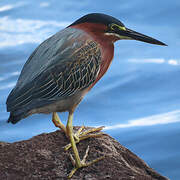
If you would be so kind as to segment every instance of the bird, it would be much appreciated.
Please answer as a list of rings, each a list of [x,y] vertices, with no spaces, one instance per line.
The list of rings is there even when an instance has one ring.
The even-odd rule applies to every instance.
[[[89,133],[96,133],[102,130],[103,127],[91,129],[93,130],[84,131],[84,125],[75,133],[73,129],[73,115],[75,110],[84,97],[103,76],[107,71],[113,59],[114,53],[114,43],[119,40],[136,40],[152,44],[166,46],[166,44],[153,38],[137,32],[128,28],[119,20],[109,15],[98,13],[92,13],[83,16],[65,28],[61,30],[47,39],[38,46],[30,56],[23,67],[17,82],[15,86],[9,95],[6,102],[7,106],[7,110],[10,114],[8,121],[14,124],[23,119],[33,114],[39,113],[43,113],[47,114],[52,113],[52,120],[56,127],[59,127],[66,135],[69,139],[70,143],[66,148],[66,150],[71,147],[74,155],[71,157],[74,167],[68,176],[70,179],[77,170],[77,169],[88,166],[104,158],[105,157],[99,157],[91,162],[85,163],[89,149],[89,146],[82,161],[80,158],[78,150],[76,145],[80,140],[94,136]],[[66,111],[69,113],[66,127],[62,122],[56,112],[65,112]]]

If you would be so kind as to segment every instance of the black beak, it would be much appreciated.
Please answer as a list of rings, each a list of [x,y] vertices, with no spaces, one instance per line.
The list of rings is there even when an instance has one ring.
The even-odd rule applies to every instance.
[[[145,35],[137,32],[130,29],[126,28],[127,29],[118,33],[120,36],[124,36],[131,39],[141,41],[152,44],[167,46],[166,44],[155,39]]]

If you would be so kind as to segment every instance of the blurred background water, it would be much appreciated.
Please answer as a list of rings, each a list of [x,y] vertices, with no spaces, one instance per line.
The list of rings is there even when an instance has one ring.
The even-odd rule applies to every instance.
[[[18,77],[25,62],[34,49],[44,40],[50,36],[68,25],[80,17],[88,13],[97,12],[105,13],[113,16],[121,20],[127,27],[158,39],[168,44],[168,47],[157,46],[135,41],[120,41],[115,44],[115,55],[113,63],[105,77],[97,84],[85,98],[76,111],[74,123],[76,125],[97,126],[106,125],[105,131],[111,135],[121,143],[142,158],[153,168],[163,175],[175,180],[180,179],[180,145],[179,141],[180,135],[180,57],[179,49],[180,45],[180,1],[174,0],[173,2],[160,0],[158,1],[124,1],[120,0],[106,1],[76,1],[54,0],[50,1],[42,0],[21,1],[13,0],[4,0],[0,2],[0,141],[12,142],[27,139],[35,135],[45,132],[51,132],[57,130],[50,120],[52,115],[34,115],[25,119],[14,125],[6,123],[9,113],[6,112],[6,99],[9,93],[16,83]],[[63,112],[60,116],[63,122],[66,123],[67,114]]]

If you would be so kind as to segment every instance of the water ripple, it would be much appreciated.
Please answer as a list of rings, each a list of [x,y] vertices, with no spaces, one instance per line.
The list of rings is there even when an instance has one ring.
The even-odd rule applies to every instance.
[[[9,4],[2,6],[0,6],[0,12],[2,12],[14,9],[15,8],[22,6],[26,3],[22,2],[21,3]]]
[[[14,87],[16,84],[16,82],[13,82],[9,83],[5,84],[7,85],[1,86],[0,85],[0,90],[8,89]]]
[[[0,81],[3,81],[9,79],[11,77],[19,75],[21,73],[18,71],[14,71],[16,72],[8,73],[4,74],[1,78],[0,76]],[[1,88],[1,87],[0,86],[0,88]]]
[[[170,59],[166,60],[162,58],[156,58],[152,59],[129,59],[128,61],[132,63],[138,63],[142,64],[149,63],[161,64],[165,63],[170,65],[174,65],[175,66],[180,65],[180,60],[178,59]]]
[[[48,21],[37,20],[25,19],[17,18],[19,19],[13,19],[7,16],[0,18],[0,31],[1,35],[0,48],[4,47],[15,46],[20,45],[26,43],[39,43],[43,41],[48,36],[54,33],[61,28],[59,28],[59,27],[63,28],[69,24],[69,22],[60,22],[48,20]]]
[[[149,126],[163,124],[167,124],[171,123],[180,122],[180,110],[176,110],[174,111],[173,111],[166,113],[155,115],[148,117],[141,118],[139,119],[131,120],[124,124],[117,124],[112,126],[108,126],[104,129],[109,130],[120,128],[126,128],[138,126]]]

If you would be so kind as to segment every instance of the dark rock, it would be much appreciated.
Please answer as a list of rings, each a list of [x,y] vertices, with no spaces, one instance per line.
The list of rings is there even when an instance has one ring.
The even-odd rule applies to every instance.
[[[46,134],[42,134],[34,137],[29,140],[19,142],[11,143],[0,142],[0,179],[5,180],[22,180],[20,179],[29,180],[55,180],[67,179],[67,174],[71,171],[73,167],[69,158],[69,154],[68,153],[72,151],[65,152],[63,148],[69,141],[62,132],[58,130],[58,131],[52,133]],[[85,140],[81,142],[77,145],[81,158],[84,154],[89,144],[90,150],[87,160],[92,160],[103,155],[106,155],[106,158],[88,167],[78,170],[74,175],[72,179],[95,180],[102,180],[106,179],[119,180],[167,180],[168,178],[162,176],[149,167],[146,163],[130,151],[121,145],[111,137],[105,134],[102,138],[90,138]]]

